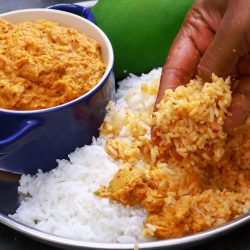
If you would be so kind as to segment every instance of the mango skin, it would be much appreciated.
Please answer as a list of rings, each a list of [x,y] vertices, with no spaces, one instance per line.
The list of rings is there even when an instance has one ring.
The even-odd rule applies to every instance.
[[[129,73],[139,74],[148,72],[153,68],[160,67],[164,64],[166,56],[173,41],[180,28],[184,18],[187,12],[195,0],[100,0],[92,9],[95,19],[95,23],[104,31],[109,38],[112,44],[114,50],[115,58],[114,70],[116,79],[120,79],[124,77]]]

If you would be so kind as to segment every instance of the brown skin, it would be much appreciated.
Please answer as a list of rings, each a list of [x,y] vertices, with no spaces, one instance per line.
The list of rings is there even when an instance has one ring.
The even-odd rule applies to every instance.
[[[211,74],[214,73],[219,76],[224,77],[231,76],[233,80],[239,80],[237,86],[233,91],[233,97],[230,111],[232,115],[227,117],[223,128],[227,131],[243,122],[250,112],[250,15],[250,0],[197,0],[189,11],[179,32],[171,47],[166,63],[163,68],[158,96],[157,97],[156,104],[160,102],[166,89],[174,89],[180,85],[184,85],[198,73],[206,81],[210,80]]]

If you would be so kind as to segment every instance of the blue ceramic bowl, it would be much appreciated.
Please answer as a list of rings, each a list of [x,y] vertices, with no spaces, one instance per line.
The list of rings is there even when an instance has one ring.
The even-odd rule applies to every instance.
[[[0,17],[13,23],[25,21],[34,21],[40,19],[44,19],[59,22],[62,26],[76,28],[79,32],[83,32],[96,40],[101,44],[102,50],[102,54],[106,68],[105,74],[97,85],[91,90],[82,96],[72,101],[59,106],[41,110],[27,111],[19,111],[0,109],[0,169],[9,172],[32,174],[36,173],[38,169],[48,171],[57,165],[56,159],[66,158],[70,152],[74,151],[76,147],[91,143],[92,137],[98,135],[98,129],[102,122],[105,115],[105,108],[108,102],[112,97],[114,89],[114,78],[112,70],[113,64],[113,51],[110,42],[104,33],[95,25],[91,22],[93,20],[90,12],[80,7],[69,5],[69,10],[64,6],[63,11],[49,9],[32,9],[9,12],[0,15]],[[74,14],[63,12],[67,10],[71,11],[75,13],[91,19],[91,21]]]

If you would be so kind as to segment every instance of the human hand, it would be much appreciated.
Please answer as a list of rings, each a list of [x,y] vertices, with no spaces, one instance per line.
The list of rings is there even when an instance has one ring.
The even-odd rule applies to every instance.
[[[174,89],[180,85],[186,84],[198,73],[204,80],[209,81],[213,72],[218,76],[224,77],[231,76],[231,80],[239,79],[237,87],[233,91],[233,96],[231,105],[229,110],[232,115],[227,117],[223,128],[227,131],[243,122],[247,117],[250,111],[250,27],[250,0],[197,0],[188,13],[180,30],[171,48],[165,65],[162,73],[159,91],[157,97],[156,104],[160,102],[166,89]]]

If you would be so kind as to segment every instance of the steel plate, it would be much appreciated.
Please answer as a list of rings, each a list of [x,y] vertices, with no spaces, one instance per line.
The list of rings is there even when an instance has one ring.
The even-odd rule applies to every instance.
[[[66,249],[106,249],[136,249],[134,248],[145,249],[182,249],[203,243],[208,240],[213,239],[233,230],[234,230],[250,221],[250,215],[248,214],[219,227],[199,233],[179,238],[173,239],[142,243],[138,242],[137,246],[134,244],[124,244],[102,243],[88,242],[73,240],[57,236],[32,228],[10,218],[7,214],[13,214],[20,204],[17,189],[20,176],[12,174],[7,174],[3,172],[0,172],[0,223],[5,225],[29,237],[44,243],[50,245]],[[88,7],[93,7],[97,1],[89,1],[88,3],[84,2],[79,4]]]

